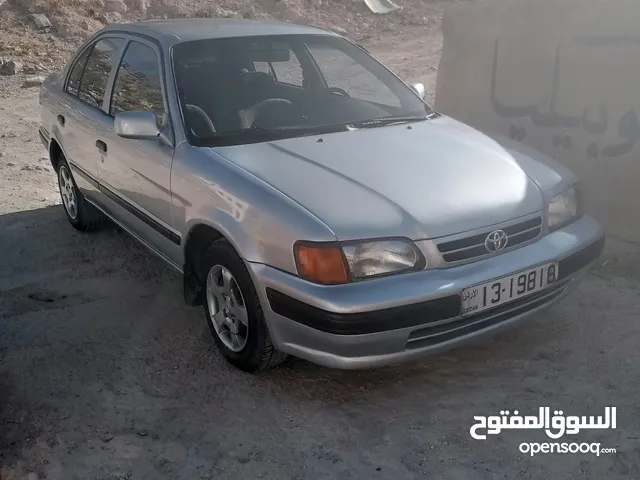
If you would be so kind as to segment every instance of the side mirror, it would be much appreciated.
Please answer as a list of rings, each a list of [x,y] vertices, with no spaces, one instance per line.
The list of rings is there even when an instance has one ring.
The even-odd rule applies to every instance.
[[[123,138],[134,139],[140,139],[149,140],[158,138],[162,130],[157,117],[152,111],[130,111],[116,114],[114,124],[114,130],[117,135]]]
[[[416,93],[420,98],[424,100],[425,94],[425,88],[423,84],[421,83],[416,83],[411,87]]]

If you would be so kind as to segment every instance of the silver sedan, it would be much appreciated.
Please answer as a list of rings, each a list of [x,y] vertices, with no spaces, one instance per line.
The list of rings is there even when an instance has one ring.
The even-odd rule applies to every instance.
[[[575,176],[555,161],[523,146],[494,139],[435,111],[423,99],[422,85],[408,86],[360,47],[332,32],[285,23],[206,19],[152,21],[107,27],[86,41],[61,72],[48,78],[41,91],[42,121],[39,133],[57,173],[63,204],[70,224],[83,231],[95,230],[109,217],[183,275],[185,302],[202,306],[219,351],[236,367],[254,372],[278,365],[288,354],[336,368],[366,368],[411,360],[458,345],[532,316],[565,296],[579,274],[600,254],[605,243],[602,228],[582,210],[579,185]]]

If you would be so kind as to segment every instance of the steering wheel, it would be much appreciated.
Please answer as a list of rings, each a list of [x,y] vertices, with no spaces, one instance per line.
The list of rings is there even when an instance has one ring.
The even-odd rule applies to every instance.
[[[238,112],[240,117],[242,126],[245,128],[250,128],[254,126],[254,123],[258,117],[273,107],[277,106],[292,105],[289,100],[281,98],[269,98],[255,104],[248,108]]]
[[[330,93],[337,94],[344,97],[350,97],[350,96],[344,89],[337,87],[328,87],[327,89]]]

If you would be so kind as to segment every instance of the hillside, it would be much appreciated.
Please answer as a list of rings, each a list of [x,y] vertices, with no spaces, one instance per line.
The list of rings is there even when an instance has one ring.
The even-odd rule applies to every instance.
[[[400,0],[396,2],[401,8],[391,13],[380,15],[371,12],[363,0],[221,0],[217,1],[197,0],[6,0],[0,9],[0,58],[20,62],[25,73],[35,73],[55,69],[62,65],[72,50],[85,38],[107,24],[157,18],[196,17],[230,17],[260,19],[275,19],[313,25],[335,30],[357,41],[374,41],[383,37],[393,37],[411,32],[424,33],[428,30],[439,28],[443,1],[433,0]],[[31,18],[30,14],[44,14],[52,24],[49,31],[38,30]]]

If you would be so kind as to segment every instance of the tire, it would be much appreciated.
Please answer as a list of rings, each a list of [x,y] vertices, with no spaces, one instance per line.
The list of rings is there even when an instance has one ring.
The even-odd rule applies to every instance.
[[[93,231],[100,229],[103,223],[104,217],[95,207],[86,201],[77,187],[72,175],[71,170],[64,156],[60,156],[57,166],[57,179],[64,210],[67,217],[72,226],[77,229],[84,232]]]
[[[211,333],[218,348],[228,362],[241,370],[252,373],[267,370],[276,366],[286,359],[287,355],[275,349],[268,330],[261,305],[250,275],[243,261],[228,242],[223,239],[214,242],[204,254],[202,263],[205,298],[204,305],[205,317]],[[225,288],[221,286],[224,270],[231,274],[231,299],[224,300],[220,298]],[[220,324],[221,313],[227,323],[221,328],[217,328],[223,332],[219,334],[214,323]],[[229,326],[236,329],[238,335],[233,335],[225,330]],[[218,311],[218,321],[214,320],[212,314]],[[246,316],[242,313],[241,304],[245,304]],[[228,315],[224,314],[224,305],[228,307]],[[239,318],[247,319],[245,326]],[[246,337],[243,345],[242,336]],[[237,317],[229,321],[229,317]],[[235,337],[235,342],[229,337]]]

